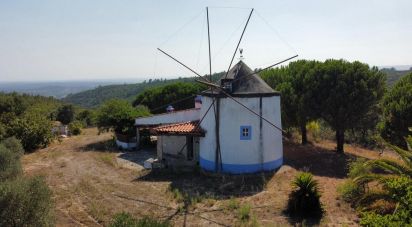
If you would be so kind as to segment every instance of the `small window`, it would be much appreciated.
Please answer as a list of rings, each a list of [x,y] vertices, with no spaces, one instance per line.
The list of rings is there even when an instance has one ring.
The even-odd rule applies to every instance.
[[[240,126],[240,140],[251,140],[252,129],[251,126]]]

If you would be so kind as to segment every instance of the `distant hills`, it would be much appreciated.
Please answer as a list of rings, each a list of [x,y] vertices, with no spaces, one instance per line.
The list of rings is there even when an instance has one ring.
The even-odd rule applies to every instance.
[[[104,102],[108,100],[116,98],[119,99],[125,99],[129,101],[133,101],[138,94],[146,89],[151,87],[164,85],[176,82],[192,82],[198,77],[191,77],[189,78],[167,79],[162,79],[148,80],[141,83],[114,85],[100,86],[96,88],[74,94],[71,94],[66,97],[62,99],[62,101],[78,105],[87,108],[93,108],[98,106]],[[212,74],[213,81],[221,77],[224,72]]]
[[[76,93],[92,89],[100,85],[119,84],[120,81],[97,81],[66,81],[44,82],[0,82],[0,91],[8,93],[13,92],[29,94],[34,95],[39,95],[48,97],[51,96],[60,99],[65,97],[69,94]]]
[[[385,68],[381,69],[381,71],[387,74],[387,82],[389,86],[391,86],[403,76],[409,73],[412,73],[412,67],[407,70],[397,70],[393,67],[391,68]]]
[[[0,91],[7,92],[14,92],[40,95],[45,96],[52,96],[66,102],[81,106],[87,108],[93,108],[98,106],[109,99],[118,98],[133,101],[136,96],[145,89],[151,87],[164,85],[176,82],[185,82],[194,81],[195,78],[180,78],[176,79],[161,79],[149,80],[138,83],[133,83],[115,84],[117,81],[78,81],[31,83],[0,83]],[[398,70],[393,67],[389,68],[382,68],[381,71],[387,74],[387,82],[390,87],[405,74],[412,73],[412,68],[405,70]],[[215,79],[221,76],[223,72],[212,75]]]
[[[70,94],[63,98],[62,101],[78,105],[87,108],[93,108],[98,106],[104,102],[108,100],[116,98],[119,99],[125,99],[129,101],[133,101],[136,96],[145,89],[151,87],[169,84],[174,82],[181,81],[181,82],[188,81],[193,81],[195,78],[179,78],[181,79],[161,80],[161,79],[145,81],[141,83],[114,85],[99,86],[93,89],[81,92],[74,94]]]
[[[136,96],[145,89],[150,87],[163,85],[175,82],[193,81],[196,78],[178,78],[180,79],[162,80],[153,80],[145,81],[141,83],[114,85],[100,86],[96,88],[89,90],[80,92],[75,94],[71,94],[61,100],[75,104],[83,107],[90,108],[96,107],[106,101],[110,99],[116,98],[130,100],[128,101],[133,101]],[[392,85],[404,75],[408,73],[412,72],[412,69],[406,70],[397,70],[394,68],[385,68],[380,69],[387,74],[387,81],[389,86]],[[218,73],[213,75],[214,78],[219,78],[222,73]]]

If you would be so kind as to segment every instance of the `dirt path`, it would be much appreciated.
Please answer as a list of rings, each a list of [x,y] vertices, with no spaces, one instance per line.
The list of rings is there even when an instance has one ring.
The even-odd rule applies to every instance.
[[[177,207],[173,202],[167,203],[170,199],[164,194],[169,184],[161,182],[157,183],[134,182],[137,172],[129,169],[117,167],[116,154],[102,151],[102,145],[111,138],[111,134],[104,134],[97,136],[96,129],[87,129],[83,135],[66,139],[60,143],[56,143],[47,148],[31,154],[24,156],[23,161],[24,169],[27,174],[39,174],[45,176],[54,193],[56,208],[57,225],[99,226],[108,223],[113,214],[122,211],[128,211],[142,215],[151,215],[155,213],[161,215],[169,214],[168,210],[162,210],[152,205],[123,199],[119,196],[125,195],[160,204],[166,204]]]
[[[137,217],[150,216],[164,220],[168,219],[177,226],[213,226],[231,226],[240,224],[237,210],[229,205],[235,201],[241,204],[248,204],[252,207],[251,212],[252,219],[249,224],[255,221],[264,226],[294,225],[294,221],[289,219],[282,213],[291,189],[290,182],[298,170],[310,170],[319,182],[323,194],[321,198],[326,210],[326,216],[317,224],[329,226],[356,226],[357,216],[353,209],[347,204],[339,200],[335,188],[343,182],[346,172],[347,161],[353,159],[356,152],[352,146],[348,155],[338,155],[330,150],[329,143],[319,144],[304,147],[296,144],[285,144],[285,165],[274,174],[259,175],[244,177],[227,177],[206,176],[199,174],[169,174],[141,171],[120,167],[116,160],[118,153],[110,152],[108,144],[112,136],[110,133],[98,135],[96,129],[87,129],[82,135],[66,139],[60,143],[56,142],[49,147],[23,157],[24,172],[29,175],[44,175],[54,194],[57,226],[99,226],[108,224],[113,214],[126,210]],[[361,150],[362,156],[374,156],[377,152]]]

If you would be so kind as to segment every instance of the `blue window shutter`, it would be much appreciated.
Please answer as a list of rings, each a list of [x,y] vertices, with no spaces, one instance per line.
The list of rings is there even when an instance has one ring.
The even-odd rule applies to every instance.
[[[240,140],[251,140],[252,136],[252,127],[250,126],[240,126]]]

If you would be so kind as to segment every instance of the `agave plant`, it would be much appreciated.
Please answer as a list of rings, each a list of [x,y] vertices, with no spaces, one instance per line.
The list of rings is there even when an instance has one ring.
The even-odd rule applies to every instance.
[[[297,175],[292,182],[293,190],[289,196],[288,206],[286,212],[294,216],[311,217],[318,217],[322,215],[323,211],[322,206],[320,202],[320,193],[318,187],[318,182],[314,179],[312,174],[307,172],[302,172]]]

